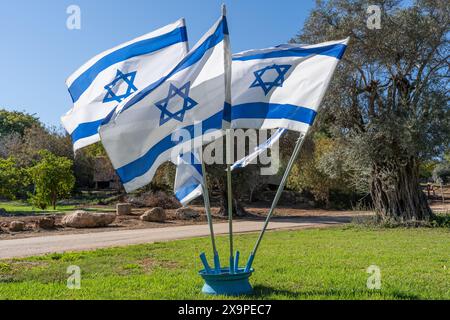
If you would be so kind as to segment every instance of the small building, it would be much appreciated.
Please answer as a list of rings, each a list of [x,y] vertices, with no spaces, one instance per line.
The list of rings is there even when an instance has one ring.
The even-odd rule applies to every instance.
[[[93,178],[95,185],[95,189],[105,189],[120,190],[121,186],[121,182],[114,169],[110,161],[107,157],[103,156],[95,157],[94,164],[94,173]]]

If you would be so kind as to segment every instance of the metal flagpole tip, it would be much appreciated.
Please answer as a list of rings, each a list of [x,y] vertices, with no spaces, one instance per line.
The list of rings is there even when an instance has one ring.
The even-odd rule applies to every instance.
[[[255,270],[252,267],[249,271],[245,271],[245,268],[238,268],[234,273],[230,273],[229,267],[223,267],[218,274],[216,271],[208,272],[205,268],[198,273],[204,279],[205,283],[202,289],[202,293],[210,295],[223,295],[230,296],[247,295],[253,293],[253,289],[249,282],[249,278]]]
[[[226,16],[227,12],[226,11],[226,5],[224,4],[223,3],[221,7],[222,15],[222,16]]]

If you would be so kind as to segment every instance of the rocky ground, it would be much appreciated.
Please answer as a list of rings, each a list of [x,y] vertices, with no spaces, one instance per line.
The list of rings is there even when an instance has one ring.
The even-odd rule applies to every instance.
[[[42,236],[66,234],[78,234],[119,230],[125,230],[140,229],[201,224],[205,224],[207,220],[203,206],[194,205],[190,207],[194,210],[194,215],[180,216],[176,209],[165,209],[164,212],[156,212],[157,216],[156,223],[149,211],[152,208],[132,208],[131,214],[125,215],[117,215],[112,223],[108,225],[94,228],[74,228],[67,225],[63,220],[66,215],[71,213],[51,215],[34,214],[14,216],[10,216],[6,213],[0,214],[0,240],[7,239],[15,239]],[[373,213],[366,211],[330,210],[307,208],[303,206],[296,207],[285,205],[277,208],[275,215],[279,217],[335,217],[353,215],[369,215]],[[445,213],[450,213],[450,188],[446,188],[443,201],[439,193],[430,199],[431,208],[436,212]],[[268,203],[264,203],[254,204],[250,207],[246,206],[246,209],[249,214],[243,218],[234,218],[237,220],[263,220],[268,211]],[[215,222],[224,222],[228,218],[218,215],[219,207],[213,207],[212,210]],[[96,206],[95,210],[100,210],[105,209],[105,213],[108,207]],[[140,217],[146,213],[146,217]]]
[[[41,236],[98,232],[118,230],[123,230],[153,228],[162,228],[172,226],[177,226],[199,224],[204,224],[207,222],[204,208],[200,206],[191,206],[199,214],[198,217],[189,217],[182,219],[178,216],[175,209],[166,209],[165,212],[166,217],[164,222],[157,222],[143,221],[140,217],[150,208],[133,208],[131,215],[120,216],[116,216],[115,221],[106,227],[92,228],[73,228],[64,226],[62,221],[65,215],[64,214],[50,215],[34,215],[22,216],[0,217],[0,240],[5,239],[14,239]],[[279,208],[276,213],[277,216],[292,217],[328,216],[332,217],[348,215],[350,211],[336,211],[313,209]],[[244,220],[262,220],[267,213],[268,209],[265,205],[246,208],[249,213]],[[46,217],[54,217],[55,223],[53,228],[45,229],[39,226],[39,221]],[[11,231],[9,227],[12,221],[20,221],[25,223],[23,231]],[[226,221],[227,218],[218,215],[219,207],[213,207],[212,209],[215,222]],[[236,220],[240,220],[244,218],[236,218]]]

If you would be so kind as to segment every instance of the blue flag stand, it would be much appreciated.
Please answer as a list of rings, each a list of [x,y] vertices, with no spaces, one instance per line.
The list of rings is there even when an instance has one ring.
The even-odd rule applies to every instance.
[[[244,268],[239,268],[239,252],[238,250],[233,258],[232,209],[231,169],[229,164],[227,168],[228,209],[229,221],[230,260],[230,267],[220,267],[219,257],[215,247],[214,234],[212,227],[212,219],[209,206],[209,199],[205,180],[205,185],[206,193],[204,193],[206,210],[210,224],[211,235],[213,244],[214,258],[214,269],[209,266],[205,253],[203,253],[199,256],[205,269],[199,271],[199,275],[204,279],[205,283],[203,287],[202,292],[206,294],[217,295],[230,295],[234,296],[254,293],[250,284],[249,279],[254,271],[252,265],[258,249],[272,216],[287,182],[288,177],[299,154],[304,141],[305,134],[300,134],[279,186],[260,234]],[[229,129],[227,135],[227,141],[231,138]],[[205,177],[205,170],[203,170],[204,175]]]
[[[232,201],[231,166],[227,164],[227,198],[229,229],[229,242],[230,250],[229,267],[221,267],[218,253],[216,247],[213,228],[208,189],[206,179],[206,172],[202,153],[203,188],[204,201],[210,230],[214,259],[214,267],[210,266],[204,252],[199,255],[204,268],[203,270],[199,271],[199,275],[204,279],[205,283],[203,287],[202,292],[206,294],[217,295],[237,295],[250,294],[254,291],[250,284],[249,279],[254,270],[251,268],[239,268],[239,260],[240,254],[238,250],[234,255],[233,239],[232,210],[233,212]],[[231,132],[228,128],[226,137],[228,146],[230,146],[232,136]],[[231,156],[227,153],[227,163],[230,163]]]
[[[203,182],[203,193],[205,205],[205,209],[207,214],[213,248],[214,264],[213,268],[209,266],[205,253],[200,254],[200,259],[205,269],[199,271],[199,275],[204,279],[205,283],[203,287],[202,292],[206,294],[219,295],[234,295],[251,294],[253,290],[249,282],[249,278],[253,272],[253,268],[239,268],[239,250],[234,256],[232,213],[233,209],[232,204],[231,164],[232,159],[230,149],[231,151],[232,134],[230,129],[226,129],[227,149],[227,195],[229,230],[229,244],[230,250],[229,267],[221,267],[218,254],[215,243],[209,199],[206,181],[206,172],[204,167],[203,154],[202,155],[202,165],[204,181]],[[231,65],[229,41],[228,36],[225,35],[224,46],[225,78],[226,100],[231,106]],[[226,7],[222,4],[222,16],[226,20]]]
[[[252,265],[258,249],[265,232],[287,182],[287,179],[298,156],[304,141],[304,135],[300,134],[271,206],[263,227],[254,247],[248,259],[246,266],[242,268],[239,267],[239,250],[234,255],[233,240],[233,234],[232,213],[233,209],[231,175],[231,166],[232,160],[231,153],[233,137],[231,129],[227,129],[226,135],[227,167],[227,196],[229,231],[229,247],[230,251],[229,262],[229,267],[221,267],[218,253],[216,247],[208,192],[205,167],[202,152],[203,190],[204,202],[210,230],[213,249],[214,263],[214,268],[209,265],[205,253],[201,253],[200,258],[204,269],[198,272],[205,282],[202,292],[206,294],[217,295],[229,295],[234,296],[254,293],[249,281],[249,279],[254,271]],[[227,61],[227,56],[230,50],[228,41],[225,41],[225,46],[226,84],[226,101],[231,101],[231,61]],[[226,17],[226,7],[222,4],[222,16]]]

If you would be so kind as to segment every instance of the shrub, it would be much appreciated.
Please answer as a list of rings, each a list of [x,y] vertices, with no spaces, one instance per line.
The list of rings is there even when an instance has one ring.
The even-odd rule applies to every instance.
[[[14,158],[10,157],[11,158],[4,159],[0,158],[0,197],[11,199],[15,199],[19,194],[23,193],[25,188],[27,184],[28,178],[26,170],[18,167]]]
[[[75,178],[72,172],[73,163],[70,159],[63,157],[59,157],[46,150],[41,150],[39,154],[41,158],[39,162],[29,169],[30,176],[35,188],[35,194],[30,196],[30,201],[39,208],[44,209],[49,205],[52,205],[55,210],[57,200],[70,195],[75,183]]]

